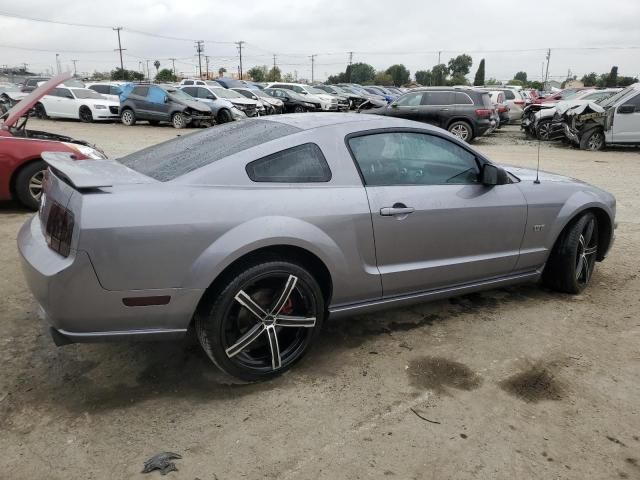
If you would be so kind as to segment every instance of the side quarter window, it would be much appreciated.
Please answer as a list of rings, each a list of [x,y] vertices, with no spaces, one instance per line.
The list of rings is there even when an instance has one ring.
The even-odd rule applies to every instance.
[[[451,141],[434,135],[411,132],[389,132],[353,137],[348,140],[349,146],[367,186],[416,185],[477,184],[479,172],[478,162],[473,154]]]
[[[321,150],[318,146],[312,143],[308,143],[272,154],[247,164],[246,171],[250,179],[255,182],[296,183],[304,183],[327,182],[331,179],[331,171]]]

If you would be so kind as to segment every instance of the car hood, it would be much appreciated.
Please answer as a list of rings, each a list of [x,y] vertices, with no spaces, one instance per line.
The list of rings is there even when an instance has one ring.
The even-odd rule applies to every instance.
[[[77,99],[80,101],[85,104],[92,105],[92,106],[99,105],[104,105],[108,107],[111,106],[120,106],[120,103],[106,98],[104,99]]]
[[[180,102],[188,107],[201,112],[210,112],[211,110],[209,106],[203,103],[201,103],[195,100],[182,100],[181,98]]]
[[[541,183],[548,182],[559,183],[586,184],[586,182],[573,178],[545,171],[540,171],[538,174],[535,169],[531,169],[510,165],[499,164],[499,166],[520,179],[523,182],[532,182],[537,178],[539,178]]]
[[[231,98],[233,99],[228,99],[231,103],[252,106],[257,106],[258,102],[254,100],[247,98]]]
[[[5,120],[2,128],[7,129],[13,127],[18,120],[23,116],[44,96],[50,92],[60,84],[74,77],[69,72],[55,76],[31,92],[24,98],[7,112]]]
[[[217,108],[223,108],[221,107],[231,108],[234,106],[233,105],[230,101],[226,99],[219,98],[215,100],[211,99],[195,99],[194,101],[199,103],[203,103],[207,105],[211,105]]]

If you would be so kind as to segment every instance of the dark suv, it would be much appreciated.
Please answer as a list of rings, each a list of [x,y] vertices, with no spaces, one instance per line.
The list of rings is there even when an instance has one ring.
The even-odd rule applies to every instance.
[[[387,106],[362,112],[367,113],[391,116],[428,123],[447,130],[461,139],[468,142],[490,130],[492,126],[491,118],[493,107],[490,97],[488,93],[462,87],[429,87],[414,90],[399,97]]]
[[[149,84],[125,84],[120,95],[120,117],[123,124],[131,127],[139,120],[145,120],[154,125],[160,122],[171,122],[175,128],[183,128],[189,125],[197,126],[204,125],[210,126],[215,124],[215,118],[210,107],[203,103],[195,101],[190,95],[172,86]]]

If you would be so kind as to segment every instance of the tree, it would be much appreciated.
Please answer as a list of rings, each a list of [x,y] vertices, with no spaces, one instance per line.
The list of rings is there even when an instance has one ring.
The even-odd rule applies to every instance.
[[[523,71],[518,71],[514,76],[514,80],[516,80],[520,81],[522,86],[526,86],[528,81],[527,78],[527,73]]]
[[[368,64],[364,63],[354,63],[351,67],[346,73],[350,73],[350,77],[347,81],[351,83],[355,83],[360,84],[369,83],[373,81],[376,74],[374,67]]]
[[[590,72],[592,73],[586,74],[582,77],[581,81],[585,87],[592,87],[597,85],[598,77],[596,73],[594,72]]]
[[[613,66],[609,75],[607,79],[606,86],[607,87],[615,87],[617,84],[618,71],[618,67],[617,66]]]
[[[281,73],[280,69],[276,66],[273,66],[268,72],[266,77],[266,81],[271,82],[276,82],[281,81]]]
[[[485,82],[486,85],[500,85],[500,82],[494,78],[492,77]]]
[[[172,70],[168,69],[164,68],[166,69],[159,70],[155,78],[156,83],[157,82],[173,82],[177,81],[177,77],[173,74]]]
[[[142,73],[132,70],[122,69],[118,66],[115,70],[111,71],[110,78],[111,76],[111,80],[140,80],[138,81],[144,80],[144,76]]]
[[[638,77],[620,76],[622,77],[618,77],[617,84],[618,87],[626,87],[633,84],[634,83],[638,82]]]
[[[375,85],[390,86],[394,84],[394,80],[392,76],[389,74],[383,71],[378,71],[374,77],[373,82]]]
[[[539,90],[541,90],[540,91],[544,89],[544,86],[542,82],[536,81],[531,81],[528,83],[528,87],[532,89]]]
[[[343,83],[347,82],[346,74],[343,72],[336,75],[332,75],[327,78],[326,84],[330,85],[333,84]]]
[[[155,60],[157,61],[154,61],[154,65],[156,69],[157,75],[159,72],[159,68],[161,64],[160,64],[159,60]]]
[[[481,60],[474,78],[474,86],[483,86],[485,82],[485,58],[481,59]]]
[[[264,82],[266,78],[268,72],[267,70],[267,66],[257,67],[259,66],[254,66],[254,67],[248,70],[247,72],[251,79],[256,82]]]
[[[219,77],[223,77],[227,70],[225,67],[220,67],[218,71]]]
[[[466,76],[469,72],[472,65],[472,59],[469,55],[463,54],[453,59],[450,59],[448,63],[448,68],[450,73],[452,77],[461,77]]]
[[[432,84],[435,86],[444,86],[446,83],[448,72],[448,67],[444,64],[440,64],[433,67],[432,72]]]
[[[408,69],[402,64],[395,64],[388,68],[385,73],[391,77],[394,85],[398,87],[408,83],[410,79],[410,73]]]
[[[522,81],[518,79],[512,79],[506,84],[509,85],[520,86],[524,86]]]
[[[432,74],[431,70],[420,70],[415,73],[415,79],[417,83],[424,86],[431,85],[432,81]]]
[[[289,72],[289,73],[284,74],[282,77],[282,81],[288,83],[293,83],[295,80],[295,78],[293,74]]]

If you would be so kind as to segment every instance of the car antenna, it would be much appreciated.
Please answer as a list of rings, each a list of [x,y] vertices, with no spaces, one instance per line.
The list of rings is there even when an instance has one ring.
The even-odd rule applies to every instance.
[[[534,184],[539,184],[541,183],[539,179],[540,161],[540,156],[541,140],[539,134],[538,137],[538,142],[537,159],[536,178],[534,181]]]

